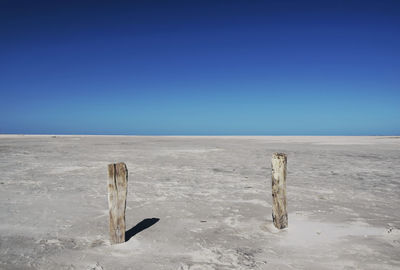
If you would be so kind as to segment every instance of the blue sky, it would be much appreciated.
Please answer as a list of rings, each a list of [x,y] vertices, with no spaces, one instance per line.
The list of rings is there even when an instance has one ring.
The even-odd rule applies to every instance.
[[[42,1],[0,1],[0,133],[49,134],[121,134],[144,135],[400,135],[400,1]]]

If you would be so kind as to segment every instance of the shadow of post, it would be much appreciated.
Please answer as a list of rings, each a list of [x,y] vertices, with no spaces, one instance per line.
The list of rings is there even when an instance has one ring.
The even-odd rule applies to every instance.
[[[161,219],[158,218],[146,218],[130,229],[125,233],[125,242],[126,242],[132,237],[142,231],[150,227],[156,223]]]

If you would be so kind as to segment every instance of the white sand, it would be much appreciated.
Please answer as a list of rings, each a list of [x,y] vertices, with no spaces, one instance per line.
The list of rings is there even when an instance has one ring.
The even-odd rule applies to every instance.
[[[0,135],[0,269],[228,269],[400,269],[400,137],[188,137],[172,136],[164,137],[118,136]],[[129,229],[145,219],[158,218],[158,222],[136,234],[126,243],[112,246],[108,244],[107,163],[125,161],[129,171],[129,186],[127,208],[127,225]],[[288,153],[288,194],[289,228],[279,232],[271,224],[270,156],[276,151]]]

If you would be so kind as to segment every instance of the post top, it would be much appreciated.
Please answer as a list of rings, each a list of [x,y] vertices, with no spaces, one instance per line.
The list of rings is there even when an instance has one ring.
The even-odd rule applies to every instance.
[[[287,156],[285,153],[281,153],[277,152],[273,154],[273,157],[280,158],[285,158],[286,160]]]
[[[117,162],[119,163],[113,163],[107,165],[110,167],[122,168],[120,167],[124,168],[127,168],[126,164],[123,162]]]

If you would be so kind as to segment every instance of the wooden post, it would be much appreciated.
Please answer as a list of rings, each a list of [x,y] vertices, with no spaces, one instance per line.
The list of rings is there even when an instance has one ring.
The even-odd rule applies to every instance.
[[[126,229],[125,220],[126,200],[127,196],[128,174],[128,171],[125,163],[118,163],[114,164],[108,164],[108,172],[109,176],[108,183],[108,191],[109,213],[109,226],[110,240],[111,244],[121,243],[125,242],[125,233]]]
[[[286,185],[287,163],[287,158],[286,154],[282,153],[274,153],[271,160],[272,176],[272,198],[273,196],[272,214],[273,222],[276,228],[281,229],[288,227],[287,203],[286,196]]]

